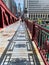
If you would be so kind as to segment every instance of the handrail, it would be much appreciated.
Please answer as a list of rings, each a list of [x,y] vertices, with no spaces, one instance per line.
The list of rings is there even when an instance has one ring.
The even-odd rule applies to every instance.
[[[35,43],[36,44],[40,54],[45,64],[45,65],[49,65],[48,62],[48,55],[46,54],[49,54],[49,30],[43,27],[35,22],[33,22],[31,23],[30,21],[26,20],[25,22],[30,31],[32,35],[32,39]],[[46,55],[47,55],[47,56],[46,57]]]
[[[40,27],[42,26],[36,23],[34,24],[40,28],[40,29],[45,31],[45,32],[49,33],[49,30],[44,28],[45,27]]]

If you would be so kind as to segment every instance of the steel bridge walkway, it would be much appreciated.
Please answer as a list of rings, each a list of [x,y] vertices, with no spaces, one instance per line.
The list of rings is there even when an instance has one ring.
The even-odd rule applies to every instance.
[[[43,44],[43,42],[45,42],[45,40],[44,39],[42,39],[43,37],[46,37],[45,39],[47,40],[46,42],[47,43],[48,40],[47,40],[47,37],[49,39],[49,34],[47,34],[47,33],[49,33],[49,30],[45,29],[39,25],[37,24],[34,21],[32,22],[30,20],[25,20],[25,23],[23,23],[22,22],[20,23],[20,21],[18,21],[20,19],[16,17],[12,14],[12,12],[7,8],[7,6],[4,4],[3,0],[0,0],[0,65],[49,65],[49,62],[46,62],[49,61],[49,60],[48,60],[49,58],[48,58],[48,55],[49,53],[48,54],[44,54],[48,52],[45,52],[46,50],[44,49],[44,50],[41,50],[41,48],[38,46],[38,42],[40,42],[39,44],[41,43],[41,44]],[[44,45],[47,47],[47,51],[49,51],[49,48],[47,44]],[[41,33],[41,31],[45,31],[45,32]],[[42,38],[41,35],[43,35]],[[33,41],[33,39],[36,41]],[[41,45],[42,47],[43,45]],[[25,24],[25,23],[27,23]],[[26,25],[28,25],[26,26]],[[46,32],[46,34],[45,33]],[[40,36],[38,37],[38,36]],[[37,41],[39,41],[37,42]],[[3,28],[3,29],[2,29]],[[43,33],[44,33],[44,34]],[[32,40],[31,39],[32,39]],[[41,41],[42,40],[42,41]],[[41,42],[40,42],[41,41]],[[37,44],[36,43],[37,43]],[[45,50],[45,51],[44,51]],[[43,51],[44,51],[44,52]]]
[[[5,52],[2,54],[0,56],[2,58],[0,61],[1,64],[0,65],[41,65],[39,62],[39,61],[37,61],[37,58],[35,56],[33,51],[33,48],[31,44],[31,41],[28,34],[27,27],[24,22],[22,23],[22,22],[19,22],[18,29],[17,30],[15,30],[15,33],[13,34],[13,37],[10,38],[10,40],[8,40],[9,41],[9,44],[7,45],[7,48],[5,48],[6,50],[4,50]],[[3,55],[3,58],[2,55]],[[17,28],[15,27],[15,28]],[[1,61],[1,60],[3,60]],[[12,31],[12,30],[11,30]],[[43,65],[44,65],[44,64]]]

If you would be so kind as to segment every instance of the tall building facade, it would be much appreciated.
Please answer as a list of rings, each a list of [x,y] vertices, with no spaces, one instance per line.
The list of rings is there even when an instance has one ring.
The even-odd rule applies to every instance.
[[[19,2],[18,5],[18,12],[21,12],[21,7]]]
[[[46,5],[46,6],[43,4],[47,4],[42,2],[39,0],[24,0],[24,8],[27,8],[27,10],[29,14],[29,18],[34,20],[38,20],[36,19],[41,18],[43,20],[49,20],[49,4]]]
[[[11,0],[3,0],[3,1],[10,10],[11,10],[11,4],[12,6]]]
[[[22,4],[18,3],[18,16],[21,16],[21,5]]]
[[[17,9],[16,4],[14,0],[3,0],[3,1],[9,9],[14,15],[16,15]]]
[[[10,0],[12,1],[12,7],[11,5],[12,9],[12,12],[15,16],[17,12],[17,6],[14,0]]]

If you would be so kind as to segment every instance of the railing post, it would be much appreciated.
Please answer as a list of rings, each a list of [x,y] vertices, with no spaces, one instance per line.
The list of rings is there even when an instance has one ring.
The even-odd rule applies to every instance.
[[[35,34],[35,22],[33,22],[33,26],[32,35],[32,40],[34,40]]]
[[[4,19],[3,12],[4,12],[2,8],[2,25],[4,28]]]
[[[3,16],[2,12],[2,9],[0,5],[0,28],[3,28],[3,19],[2,14]]]

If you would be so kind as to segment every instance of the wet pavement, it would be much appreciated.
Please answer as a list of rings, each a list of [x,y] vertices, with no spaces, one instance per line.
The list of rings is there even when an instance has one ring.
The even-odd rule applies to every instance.
[[[11,39],[9,48],[8,49],[5,56],[4,57],[3,61],[2,61],[1,65],[36,65],[36,62],[34,62],[33,52],[31,46],[29,39],[29,38],[26,28],[25,23],[23,23],[21,22],[19,27],[13,38]]]

